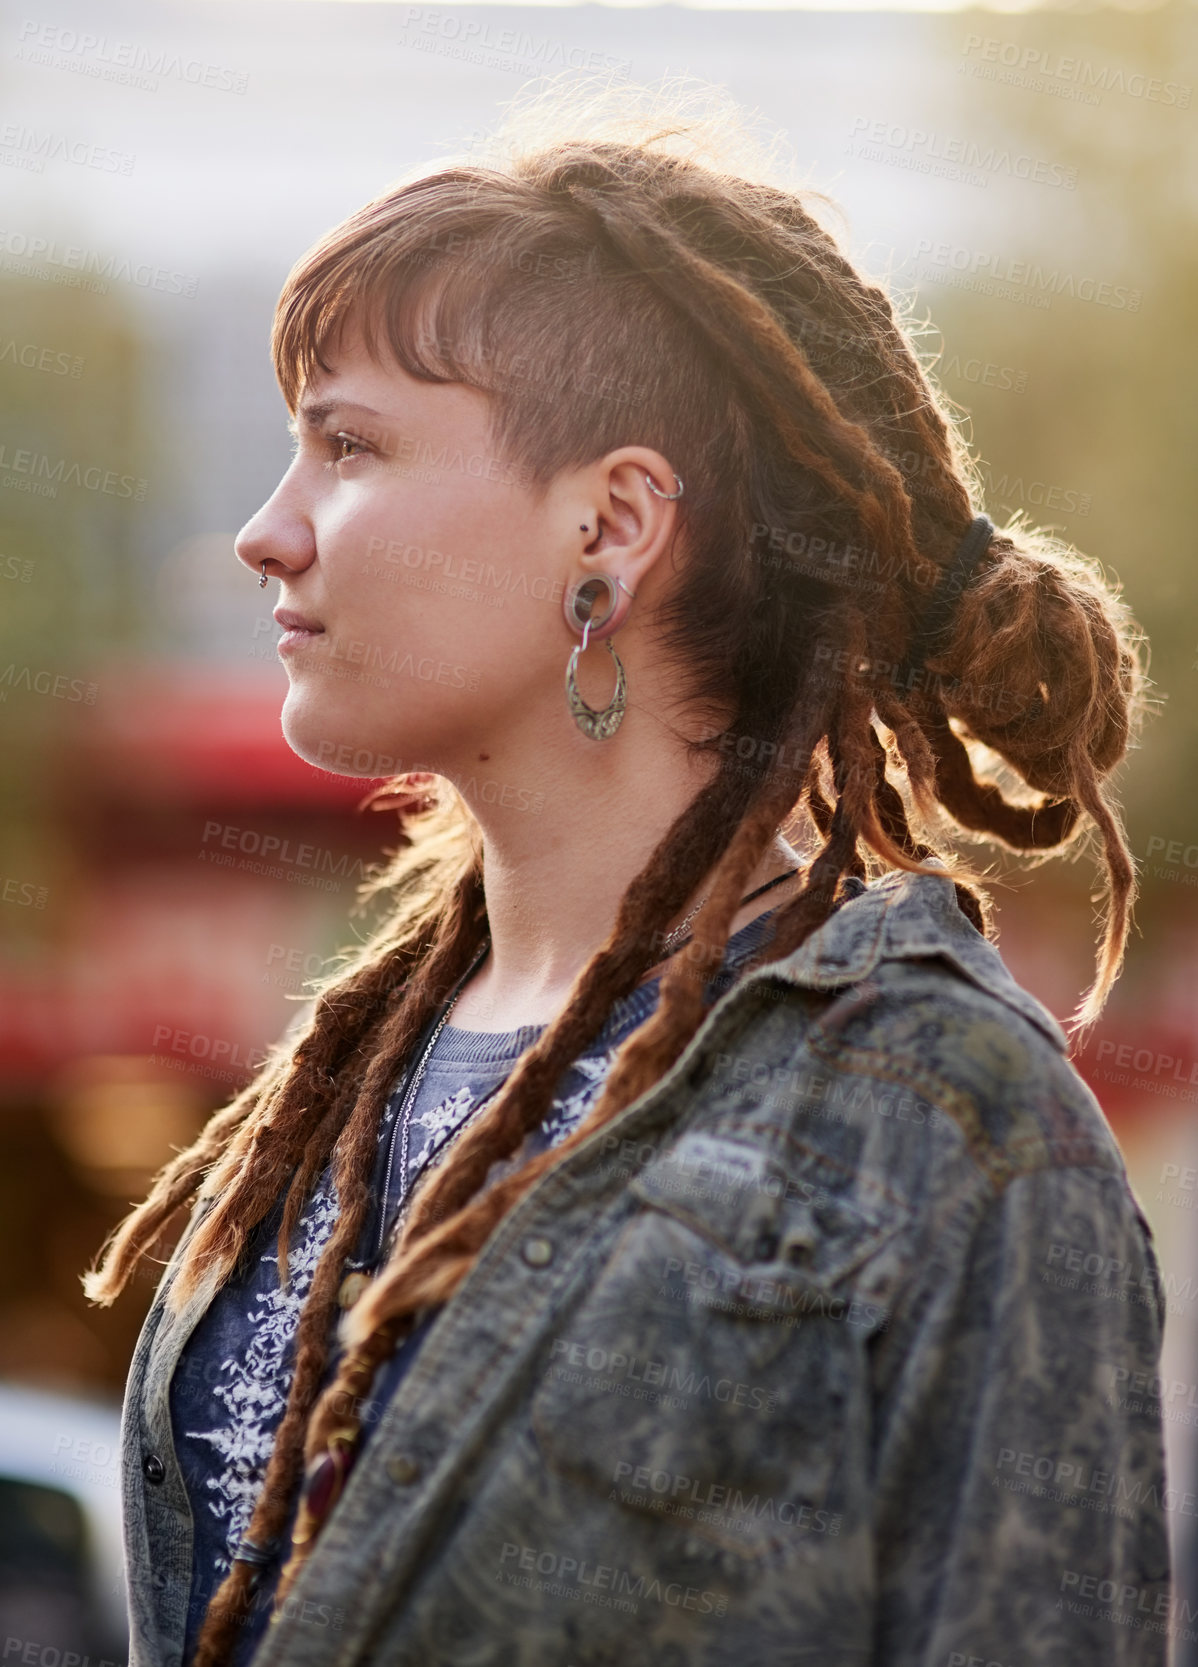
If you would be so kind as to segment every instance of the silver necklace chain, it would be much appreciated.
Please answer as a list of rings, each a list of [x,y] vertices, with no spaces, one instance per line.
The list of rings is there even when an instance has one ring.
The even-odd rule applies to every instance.
[[[416,1095],[438,1038],[449,1017],[463,986],[481,963],[490,947],[490,937],[486,936],[468,967],[457,981],[441,1013],[407,1085],[402,1103],[391,1131],[382,1196],[375,1262],[381,1259],[388,1235],[386,1231],[386,1200],[391,1188],[397,1133],[400,1140],[400,1172],[404,1194],[407,1186],[411,1115]],[[392,1236],[404,1212],[403,1198],[392,1229]]]
[[[662,939],[662,947],[668,955],[685,940],[687,929],[708,899],[710,894],[705,894],[694,907],[675,928]]]

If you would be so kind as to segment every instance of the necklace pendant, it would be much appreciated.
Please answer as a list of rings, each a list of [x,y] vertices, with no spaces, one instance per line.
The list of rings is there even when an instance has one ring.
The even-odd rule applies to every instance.
[[[351,1308],[360,1298],[371,1282],[371,1275],[361,1271],[350,1272],[342,1281],[337,1292],[337,1302],[339,1307],[344,1310]]]

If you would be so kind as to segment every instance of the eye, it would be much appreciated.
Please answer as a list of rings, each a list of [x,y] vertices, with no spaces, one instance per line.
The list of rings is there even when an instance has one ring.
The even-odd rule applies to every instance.
[[[350,434],[343,432],[338,432],[330,437],[329,443],[333,462],[340,463],[362,454],[366,449],[364,443],[358,440]]]

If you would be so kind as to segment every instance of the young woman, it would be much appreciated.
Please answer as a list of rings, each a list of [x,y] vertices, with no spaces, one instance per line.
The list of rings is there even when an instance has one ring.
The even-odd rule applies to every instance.
[[[1096,980],[1075,1020],[1092,1023],[1117,973],[1132,905],[1133,867],[1104,779],[1124,754],[1143,700],[1139,639],[1095,567],[1051,538],[988,521],[965,449],[884,292],[861,276],[797,194],[706,165],[661,134],[613,140],[580,126],[574,139],[425,173],[364,206],[298,262],[278,303],[272,353],[298,441],[292,466],[236,545],[254,575],[279,581],[288,743],[314,764],[394,779],[403,840],[382,886],[385,922],[252,1083],[163,1172],[88,1279],[94,1299],[111,1301],[181,1209],[192,1206],[132,1363],[123,1437],[134,1664],[400,1664],[1054,1664],[1162,1662],[1169,1601],[1160,1419],[1119,1387],[1158,1362],[1164,1306],[1151,1239],[1104,1115],[1067,1060],[1066,1036],[999,960],[976,885],[933,842],[962,829],[1038,854],[1095,834],[1109,896]]]

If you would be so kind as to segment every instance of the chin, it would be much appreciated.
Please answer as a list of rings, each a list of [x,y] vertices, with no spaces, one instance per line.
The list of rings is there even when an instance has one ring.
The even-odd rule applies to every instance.
[[[327,710],[322,713],[319,704],[293,685],[284,702],[280,716],[282,734],[293,752],[306,762],[318,768],[335,773],[348,773],[345,769],[337,770],[337,758],[347,756],[342,734],[343,725],[329,721],[332,716]]]
[[[285,700],[281,714],[281,731],[292,751],[307,763],[328,773],[374,779],[389,777],[412,767],[399,756],[397,747],[379,748],[352,721],[352,714],[340,714],[329,710],[328,704],[299,692],[293,687]]]

